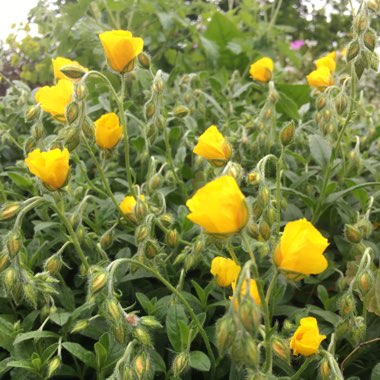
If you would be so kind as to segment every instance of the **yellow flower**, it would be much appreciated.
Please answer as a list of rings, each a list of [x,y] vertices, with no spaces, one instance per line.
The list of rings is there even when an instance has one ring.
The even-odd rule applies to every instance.
[[[321,342],[326,339],[326,335],[320,335],[319,332],[317,321],[314,317],[307,317],[300,320],[300,325],[295,332],[290,342],[290,347],[293,351],[293,354],[296,355],[301,354],[305,356],[309,356],[317,353]]]
[[[199,137],[198,142],[193,151],[194,153],[199,155],[205,158],[210,161],[213,165],[218,166],[224,166],[231,157],[232,153],[231,147],[229,143],[219,131],[215,125],[212,125]]]
[[[294,272],[306,275],[313,274],[318,274],[324,271],[327,267],[328,263],[323,253],[329,244],[327,239],[323,237],[319,231],[306,219],[300,219],[286,224],[283,234],[278,245],[275,250],[274,259],[275,264],[281,269],[287,271]]]
[[[119,123],[119,117],[114,113],[109,113],[102,115],[99,119],[95,121],[95,136],[96,144],[102,149],[112,149],[120,140],[123,134],[123,130]]]
[[[250,75],[252,79],[263,82],[267,82],[272,79],[272,74],[274,66],[273,61],[271,58],[267,57],[264,57],[250,65]]]
[[[337,52],[335,51],[331,51],[333,52],[328,53],[326,56],[332,58],[335,62],[337,57]]]
[[[56,190],[62,187],[66,182],[69,171],[69,152],[67,148],[61,150],[57,148],[46,152],[41,152],[40,149],[36,149],[28,154],[25,162],[28,167],[30,172],[40,178],[43,183],[49,186],[53,189]]]
[[[81,66],[77,61],[73,61],[69,59],[62,57],[58,57],[54,59],[52,59],[52,61],[54,74],[54,78],[57,80],[64,79],[70,79],[64,75],[60,70],[62,68],[66,66],[74,66],[84,71],[88,71],[88,68]]]
[[[98,34],[101,42],[110,68],[117,72],[122,73],[126,72],[128,68],[128,64],[142,52],[144,42],[142,38],[133,37],[131,32],[122,30],[113,30]]]
[[[256,281],[252,279],[251,278],[249,282],[245,279],[244,278],[240,291],[240,301],[242,301],[246,295],[248,295],[254,300],[257,305],[261,305],[261,301],[258,290]],[[232,284],[231,284],[233,292],[235,292],[236,284],[236,282],[232,282]],[[249,284],[249,295],[248,292],[247,287]],[[237,303],[233,306],[238,306],[238,301]]]
[[[222,287],[230,286],[233,282],[237,280],[239,274],[241,269],[240,266],[235,263],[232,259],[226,258],[218,256],[212,260],[210,273],[216,278],[217,284]]]
[[[335,71],[336,67],[336,61],[330,56],[328,55],[320,58],[316,61],[316,65],[317,69],[318,69],[322,67],[327,67],[330,71],[332,73]]]
[[[330,86],[334,84],[334,82],[331,71],[326,66],[322,66],[316,70],[312,71],[308,76],[307,74],[307,80],[310,86],[319,87],[325,87]]]
[[[204,228],[208,233],[221,235],[234,233],[239,231],[246,225],[248,217],[247,208],[244,196],[240,190],[238,185],[233,177],[227,175],[218,178],[210,182],[198,190],[192,198],[187,201],[186,206],[190,209],[191,213],[187,216],[190,220]]]
[[[126,196],[120,204],[120,208],[122,211],[124,215],[132,214],[137,203],[137,202],[133,196]],[[139,198],[143,201],[145,200],[145,196],[144,195],[140,195]]]
[[[36,102],[39,103],[42,110],[51,114],[52,116],[61,121],[65,121],[65,114],[66,106],[72,101],[74,85],[71,80],[65,79],[60,79],[56,85],[52,86],[45,86],[41,88],[36,92],[35,97]]]

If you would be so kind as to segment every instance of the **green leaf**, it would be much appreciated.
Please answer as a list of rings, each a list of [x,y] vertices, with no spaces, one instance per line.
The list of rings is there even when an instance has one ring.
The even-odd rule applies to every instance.
[[[19,334],[14,341],[14,345],[22,342],[26,340],[32,339],[51,338],[59,338],[59,335],[53,332],[49,331],[30,331],[32,332],[23,333]]]
[[[89,351],[84,348],[79,344],[70,342],[66,342],[61,345],[65,348],[65,349],[78,359],[88,366],[95,369],[96,365],[95,356],[93,352]]]
[[[380,362],[376,364],[371,373],[371,379],[369,380],[379,380],[380,378]]]
[[[191,351],[190,354],[189,364],[191,368],[197,369],[197,370],[206,372],[210,370],[211,365],[209,357],[204,353],[200,351]]]
[[[299,120],[298,106],[297,105],[293,100],[284,93],[280,92],[279,91],[280,96],[279,100],[276,105],[276,108],[277,112],[282,113],[282,114],[287,116],[291,119],[295,120]]]
[[[9,372],[10,366],[8,366],[8,363],[11,362],[12,358],[10,357],[8,357],[1,361],[0,362],[0,376],[4,375],[8,370]]]
[[[166,317],[166,321],[165,323],[166,327],[166,331],[171,344],[175,351],[180,352],[182,348],[181,333],[181,325],[177,322],[182,321],[186,326],[188,323],[188,319],[184,310],[183,306],[178,304],[174,304],[168,307],[168,311]]]
[[[96,342],[94,345],[94,349],[96,354],[96,364],[98,369],[101,370],[105,365],[107,361],[108,355],[108,353],[106,349],[100,342]]]
[[[204,35],[208,39],[214,41],[219,45],[224,47],[233,39],[241,36],[241,33],[234,23],[226,16],[219,12],[216,12],[213,16],[210,22]]]
[[[298,107],[301,107],[302,105],[310,102],[310,86],[306,85],[298,84],[293,85],[291,84],[276,84],[276,89],[280,92],[286,95],[286,96],[294,101]]]
[[[7,365],[9,367],[23,368],[33,372],[35,372],[35,369],[34,369],[30,360],[12,360],[8,362]]]
[[[26,177],[14,172],[8,172],[8,175],[9,177],[16,186],[24,190],[30,190],[33,186],[33,184],[31,180],[30,180]]]
[[[331,148],[329,142],[321,136],[319,135],[310,135],[309,138],[309,145],[311,154],[313,158],[321,167],[321,168],[325,168],[327,165],[330,159],[331,153]]]

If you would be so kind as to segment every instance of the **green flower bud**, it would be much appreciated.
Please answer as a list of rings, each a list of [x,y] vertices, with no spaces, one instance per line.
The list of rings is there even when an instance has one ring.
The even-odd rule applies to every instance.
[[[189,354],[186,352],[182,352],[176,356],[173,362],[172,368],[174,376],[177,377],[182,373],[188,368],[189,360]]]
[[[182,118],[186,117],[189,113],[190,112],[188,108],[187,107],[183,105],[178,105],[180,106],[176,106],[173,111],[173,115],[178,118]]]
[[[219,319],[216,324],[216,345],[221,356],[225,356],[224,355],[233,343],[236,337],[237,326],[235,320],[231,314],[227,314]]]
[[[143,52],[138,55],[138,61],[139,63],[143,68],[148,70],[150,68],[151,62],[149,55],[144,52]]]

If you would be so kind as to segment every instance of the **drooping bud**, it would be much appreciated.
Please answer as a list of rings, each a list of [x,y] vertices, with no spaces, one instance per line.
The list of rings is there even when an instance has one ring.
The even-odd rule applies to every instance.
[[[74,80],[82,78],[86,73],[87,72],[82,66],[78,65],[68,65],[61,68],[60,69],[61,72],[67,77]]]
[[[347,96],[343,93],[340,93],[335,99],[335,107],[338,114],[341,115],[346,109],[348,105],[348,100]]]
[[[365,271],[359,276],[358,281],[358,287],[362,296],[364,297],[368,292],[372,286],[373,282],[373,278],[369,271]]]
[[[320,362],[319,369],[319,373],[322,380],[329,380],[331,372],[329,363],[326,357]]]
[[[17,231],[11,231],[8,235],[6,239],[6,244],[8,252],[11,258],[14,258],[20,250],[22,245],[21,237],[19,232]]]
[[[49,362],[47,374],[48,378],[49,378],[57,371],[61,364],[61,361],[59,357],[57,356],[56,356]]]
[[[186,352],[182,352],[176,356],[173,362],[172,368],[174,376],[177,377],[182,373],[188,368],[189,360],[189,354]]]
[[[231,176],[238,182],[239,182],[243,179],[244,175],[244,170],[242,166],[240,164],[233,162],[230,161],[226,167],[225,170],[225,174]]]
[[[89,322],[86,320],[80,320],[76,322],[71,330],[71,333],[76,333],[81,331],[85,329],[89,326]]]
[[[4,272],[4,283],[8,291],[13,290],[11,289],[15,286],[17,278],[17,274],[16,270],[12,267],[8,267]]]
[[[259,230],[260,234],[263,238],[265,241],[269,240],[269,239],[271,235],[271,228],[266,221],[262,220],[261,221],[259,225]]]
[[[37,105],[31,107],[26,111],[25,116],[25,121],[28,122],[32,122],[36,121],[39,117],[41,113],[41,110],[39,106]]]
[[[27,282],[29,283],[24,283],[22,287],[24,298],[36,309],[37,307],[37,300],[38,294],[33,283],[31,283]]]
[[[149,120],[153,117],[154,113],[155,115],[156,107],[153,101],[148,101],[145,105],[145,116],[147,120]]]
[[[346,224],[344,230],[344,234],[346,238],[349,242],[355,243],[359,243],[362,239],[362,234],[359,229],[352,225]]]
[[[179,241],[179,237],[178,233],[176,229],[171,229],[173,230],[168,230],[165,237],[166,242],[169,247],[173,248],[177,246]]]
[[[364,340],[366,333],[366,324],[364,318],[360,316],[356,316],[355,318],[354,316],[354,327],[351,331],[353,340],[355,345],[357,345]]]
[[[126,333],[124,324],[121,321],[113,326],[113,332],[117,341],[121,344],[124,344],[126,340]]]
[[[287,146],[291,144],[293,141],[295,133],[295,125],[294,121],[292,121],[286,125],[282,130],[280,134],[280,140],[283,146]]]
[[[368,24],[367,17],[364,13],[361,13],[355,17],[354,22],[354,27],[357,32],[360,33],[364,32],[367,27]]]
[[[8,263],[9,259],[8,255],[4,252],[1,252],[0,255],[0,272],[4,270],[6,267]]]
[[[189,113],[190,112],[188,108],[187,107],[183,105],[178,105],[180,106],[176,106],[173,111],[173,115],[178,118],[182,118],[186,117]]]
[[[88,139],[92,139],[94,136],[95,127],[93,122],[90,120],[86,118],[82,124],[81,127],[83,132]]]
[[[149,181],[149,186],[148,184],[150,191],[154,192],[152,191],[156,190],[161,184],[162,180],[162,176],[160,174],[156,174],[152,176]]]
[[[234,341],[236,337],[236,332],[237,328],[235,320],[231,314],[227,314],[219,319],[216,324],[216,344],[219,352],[222,357],[225,354]]]
[[[240,320],[245,328],[251,335],[255,335],[259,328],[260,324],[261,316],[260,311],[255,302],[251,297],[245,297],[239,304],[238,311],[238,315]]]
[[[325,99],[327,99],[325,95],[320,95],[317,99],[317,100],[316,104],[317,108],[318,111],[322,110],[325,106],[327,102],[327,100]]]
[[[6,205],[1,209],[0,214],[0,221],[7,220],[17,215],[21,208],[21,203],[17,202],[13,202]]]
[[[263,207],[261,205],[258,201],[255,201],[252,205],[252,212],[253,216],[256,220],[259,219],[263,211]]]
[[[66,135],[65,146],[70,152],[74,150],[79,144],[80,142],[80,129],[75,127],[71,127],[68,131]]]
[[[79,107],[77,103],[75,102],[71,102],[73,103],[68,104],[66,108],[65,114],[68,124],[70,124],[74,123],[77,119],[79,115]]]
[[[111,247],[113,243],[114,234],[113,229],[114,228],[112,228],[107,231],[100,237],[99,242],[101,246],[102,249],[105,250]]]
[[[257,198],[257,200],[261,208],[263,209],[268,206],[269,202],[270,191],[268,187],[265,185],[263,185],[259,190]]]
[[[137,375],[139,380],[143,380],[148,378],[147,376],[149,373],[151,368],[149,355],[147,352],[143,351],[135,358],[134,363],[134,368],[135,372]]]
[[[152,316],[144,316],[140,318],[140,321],[141,325],[154,329],[155,328],[162,328],[162,326],[160,322],[158,322],[156,318]]]
[[[282,360],[288,363],[290,362],[290,352],[289,343],[284,340],[284,339],[277,335],[272,338],[272,349],[276,356]]]
[[[150,68],[151,62],[149,55],[143,52],[138,55],[138,61],[139,63],[143,68],[148,70]]]
[[[108,274],[103,268],[96,266],[94,266],[90,268],[90,269],[89,290],[91,294],[93,294],[99,291],[106,285],[108,278]]]
[[[355,40],[351,42],[347,49],[347,53],[346,56],[347,62],[349,62],[355,58],[356,58],[360,50],[360,45],[358,41],[356,40]]]
[[[115,299],[107,299],[105,302],[105,310],[107,314],[107,316],[113,321],[111,322],[117,323],[121,320],[122,312],[121,306],[120,306],[119,302]]]
[[[135,238],[137,243],[140,243],[144,241],[148,236],[149,231],[147,226],[145,225],[140,225],[136,228],[135,233]]]
[[[248,172],[247,178],[248,182],[249,182],[253,185],[259,185],[261,182],[262,177],[260,173],[256,170],[254,170],[249,173]]]
[[[152,240],[147,240],[145,244],[145,253],[146,257],[151,258],[155,257],[159,251],[159,247],[156,241]]]
[[[365,239],[368,239],[371,235],[373,231],[373,226],[371,222],[367,219],[365,218],[363,218],[358,221],[357,226]]]
[[[175,221],[174,217],[170,214],[168,213],[164,213],[166,214],[162,214],[159,218],[160,222],[161,222],[165,225],[163,226],[168,226],[174,223]]]
[[[246,230],[251,237],[257,240],[258,240],[260,233],[259,234],[259,229],[257,223],[253,222],[249,222],[247,225]]]
[[[149,346],[149,347],[153,345],[152,344],[151,338],[148,332],[145,328],[141,326],[137,326],[133,331],[133,334],[134,338],[138,340],[142,345]]]
[[[82,83],[78,83],[75,87],[75,98],[77,102],[78,102],[84,101],[88,94],[87,87]]]
[[[363,37],[364,45],[372,52],[373,52],[376,46],[376,40],[377,42],[376,34],[372,29],[368,29],[364,34]]]
[[[355,308],[355,300],[352,294],[351,293],[347,293],[343,295],[342,295],[338,302],[339,311],[341,316],[345,316],[353,312]]]
[[[368,0],[367,3],[367,8],[374,12],[377,12],[378,11],[380,6],[379,1],[380,0]]]
[[[62,259],[61,254],[58,253],[53,255],[45,261],[44,266],[44,270],[48,272],[52,275],[55,275],[59,273],[62,266]]]

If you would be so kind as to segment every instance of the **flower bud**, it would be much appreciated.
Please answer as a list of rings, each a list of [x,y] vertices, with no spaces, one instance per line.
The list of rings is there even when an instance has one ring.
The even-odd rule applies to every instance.
[[[356,40],[355,40],[351,42],[347,49],[347,53],[346,56],[347,62],[349,62],[355,58],[356,58],[360,50],[360,46],[358,41]]]
[[[144,351],[143,351],[135,358],[134,363],[134,368],[135,372],[137,375],[139,380],[142,380],[147,379],[147,375],[149,374],[151,366],[150,361],[149,354]]]
[[[0,255],[0,272],[4,270],[6,267],[8,263],[9,259],[8,254],[4,252],[1,252]]]
[[[24,298],[36,309],[37,307],[37,300],[38,294],[33,283],[24,283],[22,287]]]
[[[345,224],[344,233],[345,237],[349,242],[354,243],[359,243],[362,239],[362,234],[359,229],[352,225]]]
[[[68,65],[61,68],[60,69],[61,72],[67,77],[74,80],[82,78],[86,73],[87,71],[82,66],[78,65]]]
[[[199,239],[195,241],[193,245],[193,252],[195,255],[199,255],[204,249],[205,248],[204,244],[202,240]]]
[[[32,122],[36,121],[39,117],[41,113],[41,110],[39,106],[37,105],[31,107],[26,111],[25,116],[25,121],[28,122]]]
[[[150,179],[148,185],[151,192],[152,192],[158,188],[161,185],[162,181],[162,176],[159,174],[154,174]]]
[[[89,289],[91,294],[93,294],[99,291],[106,285],[108,278],[108,274],[103,268],[94,266],[90,268],[90,272]]]
[[[88,94],[87,87],[82,83],[78,83],[75,88],[75,98],[77,102],[78,102],[84,101]]]
[[[152,240],[148,240],[145,245],[145,253],[146,257],[151,258],[155,257],[159,251],[159,247],[156,241]]]
[[[363,13],[361,13],[355,17],[354,22],[354,27],[357,32],[360,33],[364,32],[367,27],[368,23],[367,20],[367,16]]]
[[[276,356],[282,360],[288,363],[290,362],[290,350],[289,345],[285,340],[278,336],[276,336],[272,338],[272,349]]]
[[[162,325],[158,322],[156,318],[152,316],[144,316],[140,318],[140,322],[142,325],[152,329],[157,328],[162,328]]]
[[[376,46],[376,44],[377,38],[375,33],[372,29],[368,29],[364,34],[363,37],[364,45],[372,52],[373,52]]]
[[[317,105],[317,110],[319,111],[323,109],[326,105],[327,104],[327,100],[325,99],[327,99],[325,95],[321,95],[317,98],[316,107]]]
[[[139,324],[140,320],[140,319],[136,314],[132,313],[128,314],[125,314],[125,321],[126,321],[128,325],[135,327]]]
[[[353,342],[355,346],[357,345],[365,339],[366,331],[366,324],[364,318],[360,316],[356,316],[355,318],[354,316],[354,326],[351,330]]]
[[[122,374],[120,378],[120,380],[136,380],[136,375],[137,375],[134,369],[127,366],[128,367],[125,367]]]
[[[6,205],[1,209],[0,214],[0,221],[7,220],[18,214],[21,208],[21,203],[17,202],[13,202]]]
[[[137,218],[140,221],[144,219],[148,211],[147,204],[144,199],[141,198],[141,195],[137,200],[137,202],[134,208],[134,214]]]
[[[65,146],[70,152],[74,150],[80,143],[80,129],[76,127],[73,127],[69,129],[66,135]]]
[[[341,297],[338,302],[339,312],[341,316],[346,316],[354,311],[355,307],[355,301],[353,296],[351,293],[347,293],[342,296]]]
[[[173,248],[177,246],[179,241],[179,238],[178,233],[176,229],[172,229],[174,230],[168,230],[165,237],[166,243],[169,247]]]
[[[264,214],[263,216],[265,220],[269,225],[270,226],[272,226],[275,220],[276,215],[276,211],[274,207],[270,206],[265,209]]]
[[[259,229],[257,223],[253,222],[249,222],[247,225],[246,229],[249,235],[256,240],[258,240],[260,233],[259,234]]]
[[[146,103],[144,109],[145,107],[145,116],[147,120],[149,120],[153,117],[154,113],[155,115],[156,107],[153,101],[152,102],[151,100]]]
[[[354,63],[355,71],[356,74],[358,79],[360,79],[368,63],[365,57],[366,56],[362,54],[356,58]]]
[[[142,242],[148,237],[149,231],[148,227],[145,225],[138,225],[135,231],[135,239],[137,243],[141,243]]]
[[[74,123],[77,119],[79,115],[79,107],[77,103],[75,102],[71,102],[73,103],[68,104],[66,108],[65,114],[68,124],[70,124]]]
[[[287,146],[291,144],[293,141],[295,133],[295,123],[292,121],[286,125],[282,130],[280,133],[280,140],[283,146]]]
[[[22,245],[21,237],[19,232],[13,231],[11,231],[8,235],[6,239],[6,244],[8,252],[11,258],[14,258],[20,250]]]
[[[173,115],[178,118],[182,118],[186,117],[189,113],[190,112],[188,108],[187,107],[183,105],[178,105],[180,106],[176,106],[173,111]]]
[[[379,9],[380,3],[379,5],[379,0],[368,0],[367,3],[367,8],[374,12],[377,12]]]
[[[359,276],[358,281],[358,287],[363,298],[366,295],[372,286],[373,282],[373,279],[370,273],[371,272],[365,271]]]
[[[235,320],[231,314],[227,314],[219,319],[216,324],[216,345],[221,356],[225,356],[224,355],[233,343],[236,337],[237,326]]]
[[[48,378],[50,378],[57,370],[60,366],[61,365],[61,361],[59,357],[57,356],[56,356],[49,362],[47,374]]]
[[[55,275],[59,273],[62,266],[62,259],[60,254],[54,254],[54,255],[47,259],[44,264],[44,270],[48,272],[52,275]]]
[[[177,377],[182,373],[188,368],[189,360],[189,355],[187,352],[183,352],[179,354],[175,357],[175,358],[172,365],[172,368],[174,376]]]
[[[166,214],[162,214],[159,218],[160,222],[161,222],[165,225],[163,226],[168,226],[174,223],[175,221],[174,217],[170,214],[168,213],[164,213]]]
[[[269,240],[269,239],[271,235],[271,228],[266,221],[262,220],[261,221],[259,225],[259,230],[260,234],[263,238],[265,241]]]
[[[117,324],[121,319],[122,314],[122,310],[120,305],[118,301],[117,300],[112,298],[113,299],[107,299],[105,302],[105,310],[107,314],[107,317],[109,317],[111,321]]]
[[[238,315],[240,320],[245,328],[251,335],[255,335],[259,328],[260,324],[261,316],[260,311],[255,302],[251,297],[245,297],[239,304],[238,311]]]
[[[71,333],[76,333],[81,331],[85,329],[89,326],[89,322],[86,320],[80,320],[76,322],[71,330]]]
[[[230,176],[234,178],[237,182],[239,182],[243,179],[244,175],[244,170],[242,166],[240,164],[233,162],[230,161],[228,165],[225,170],[225,174]]]
[[[83,132],[88,139],[93,139],[95,131],[95,127],[94,123],[90,120],[86,118],[82,124],[81,127]]]
[[[123,323],[121,321],[113,326],[113,332],[116,339],[120,344],[125,344],[127,336],[126,337],[125,327]]]
[[[365,239],[369,238],[371,235],[373,231],[373,226],[371,222],[367,219],[363,218],[358,221],[357,226]]]
[[[151,338],[149,334],[145,328],[140,326],[137,326],[133,331],[133,335],[135,339],[136,339],[143,345],[148,346],[152,346]]]
[[[151,64],[151,60],[148,54],[147,54],[143,52],[138,55],[138,61],[139,63],[143,68],[148,70],[149,69]]]
[[[263,209],[268,206],[269,202],[269,198],[270,194],[269,188],[265,185],[263,185],[259,190],[257,198],[257,200],[261,208]]]
[[[8,291],[13,290],[11,289],[15,286],[17,278],[17,274],[16,270],[12,267],[8,267],[4,272],[4,283]]]
[[[256,220],[259,219],[262,214],[263,210],[263,207],[258,203],[260,202],[256,201],[252,204],[252,212],[253,216]]]
[[[261,182],[262,177],[260,173],[258,171],[254,170],[249,173],[248,174],[247,178],[248,182],[252,184],[253,185],[259,185]]]
[[[113,228],[111,228],[102,235],[99,240],[100,245],[103,250],[105,250],[111,247],[113,243],[113,236],[114,238]]]
[[[319,373],[322,380],[329,380],[330,378],[331,371],[330,370],[330,366],[328,361],[325,357],[320,363],[319,368]]]

